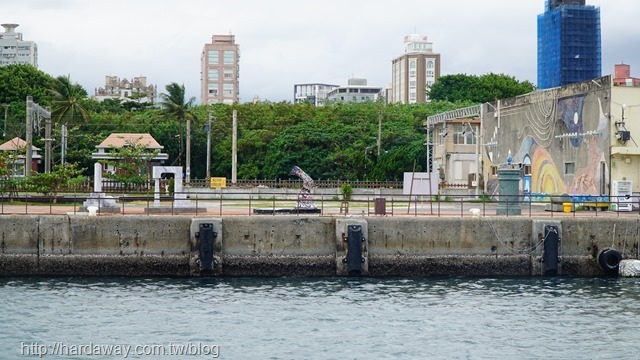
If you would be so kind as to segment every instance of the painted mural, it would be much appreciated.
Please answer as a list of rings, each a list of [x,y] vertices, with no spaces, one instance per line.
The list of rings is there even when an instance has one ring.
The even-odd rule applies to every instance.
[[[578,86],[533,93],[510,101],[506,100],[500,110],[500,116],[494,113],[483,118],[485,134],[491,134],[491,143],[498,144],[494,148],[484,147],[483,157],[485,162],[499,168],[505,167],[506,159],[505,155],[510,151],[514,153],[513,160],[514,164],[522,164],[523,176],[521,191],[528,198],[547,198],[552,195],[569,194],[577,198],[599,197],[608,193],[608,170],[605,155],[609,140],[608,120],[605,109],[610,92],[606,89],[594,89],[585,92],[585,85]],[[497,176],[491,176],[487,182],[487,192],[495,195],[498,188]]]

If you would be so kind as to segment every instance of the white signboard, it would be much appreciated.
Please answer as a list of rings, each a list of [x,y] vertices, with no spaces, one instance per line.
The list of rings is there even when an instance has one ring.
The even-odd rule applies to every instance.
[[[438,184],[439,180],[437,171],[430,174],[425,172],[404,172],[403,191],[403,195],[438,195]]]

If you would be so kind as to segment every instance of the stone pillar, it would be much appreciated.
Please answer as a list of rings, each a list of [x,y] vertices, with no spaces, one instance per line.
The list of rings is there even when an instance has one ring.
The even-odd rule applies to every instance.
[[[96,162],[95,164],[94,162],[94,192],[97,193],[101,193],[102,191],[102,166],[101,164]]]
[[[519,192],[519,184],[521,177],[521,170],[508,168],[509,169],[498,169],[497,172],[499,184],[498,192],[499,196],[499,203],[496,209],[496,215],[521,215],[521,208],[520,206],[521,200]]]

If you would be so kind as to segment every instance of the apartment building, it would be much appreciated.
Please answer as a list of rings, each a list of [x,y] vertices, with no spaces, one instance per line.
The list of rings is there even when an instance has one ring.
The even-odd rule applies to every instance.
[[[294,84],[294,103],[307,102],[315,106],[323,106],[326,101],[328,93],[329,93],[340,86],[336,85],[317,83],[309,83],[305,84]]]
[[[119,99],[123,101],[133,101],[139,103],[157,104],[157,85],[147,84],[147,78],[143,76],[135,77],[133,79],[129,80],[125,78],[121,79],[116,76],[105,76],[105,86],[96,89],[93,98],[98,101],[101,102],[106,99]]]
[[[390,96],[387,101],[390,103],[423,103],[429,101],[427,88],[431,86],[440,76],[440,54],[433,53],[433,44],[427,40],[426,36],[415,34],[404,36],[404,53],[400,56],[392,60],[392,78]]]
[[[240,56],[239,45],[235,43],[235,35],[213,35],[211,44],[205,44],[201,56],[201,103],[205,105],[218,103],[231,104],[239,101],[239,60]]]
[[[362,78],[349,78],[347,86],[340,86],[334,89],[327,94],[327,103],[361,102],[376,101],[382,95],[382,87],[371,86],[367,85],[367,80]]]
[[[21,33],[14,31],[20,25],[7,23],[1,25],[6,30],[0,33],[0,66],[3,66],[15,64],[29,64],[37,68],[38,66],[38,55],[36,42],[30,41],[24,41]]]

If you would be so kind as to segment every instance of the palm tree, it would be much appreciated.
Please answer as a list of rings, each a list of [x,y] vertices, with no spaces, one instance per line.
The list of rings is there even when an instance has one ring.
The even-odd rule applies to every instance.
[[[65,76],[58,76],[53,82],[49,92],[51,98],[52,108],[52,121],[62,124],[74,123],[80,118],[84,121],[89,119],[88,114],[79,101],[86,99],[88,95],[87,91],[79,84],[71,82],[69,75]]]
[[[77,122],[77,120],[88,121],[89,115],[80,102],[86,99],[88,95],[87,91],[80,85],[76,83],[72,83],[69,75],[66,76],[59,76],[55,78],[48,90],[52,107],[52,119],[54,123],[62,125],[62,148],[61,163],[64,164],[64,155],[66,148],[65,136],[67,124],[72,124]]]
[[[186,181],[190,181],[190,121],[196,118],[190,109],[195,101],[195,97],[190,98],[189,101],[185,102],[185,87],[174,82],[173,82],[165,86],[167,92],[159,95],[162,101],[161,104],[165,119],[176,119],[180,125],[179,139],[180,143],[178,158],[176,159],[181,167],[181,160],[183,152],[183,147],[182,125],[186,120],[187,130],[187,143],[186,166]]]

